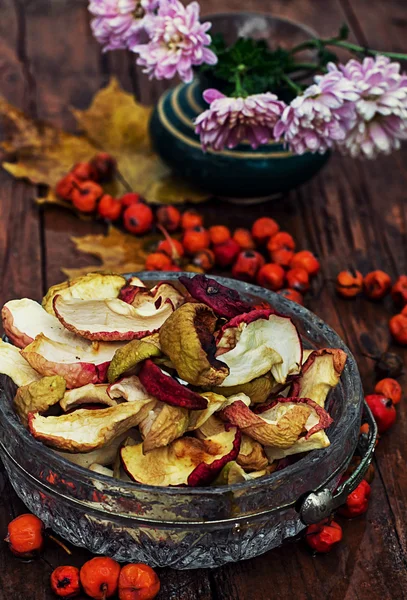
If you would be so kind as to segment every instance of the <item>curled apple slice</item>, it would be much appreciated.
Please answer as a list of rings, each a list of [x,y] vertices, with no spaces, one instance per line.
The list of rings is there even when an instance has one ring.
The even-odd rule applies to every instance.
[[[133,284],[125,286],[121,291],[119,298],[127,303],[131,304],[136,308],[137,308],[147,303],[153,304],[156,309],[161,305],[165,303],[171,303],[175,311],[184,301],[184,296],[172,285],[168,283],[162,282],[150,289],[146,288],[144,285],[140,287]]]
[[[242,393],[249,397],[252,404],[264,403],[273,392],[281,387],[281,385],[276,383],[271,373],[267,373],[264,375],[256,378],[246,383],[233,386],[212,387],[210,391],[229,397],[237,394]]]
[[[82,348],[65,343],[56,342],[51,340],[41,333],[35,340],[21,351],[22,355],[35,370],[43,376],[60,375],[65,378],[68,388],[77,388],[92,383],[104,383],[106,379],[108,366],[115,352],[121,345],[102,343],[97,345],[87,344]]]
[[[28,385],[19,387],[13,401],[16,411],[25,426],[28,422],[28,414],[31,412],[46,412],[52,406],[58,403],[63,397],[65,392],[66,386],[65,380],[59,376],[53,376],[49,377],[45,377]]]
[[[58,294],[68,300],[74,298],[83,300],[117,298],[121,288],[126,284],[126,279],[121,275],[105,273],[89,273],[53,286],[49,289],[42,302],[43,309],[54,316],[53,301]]]
[[[112,383],[122,376],[131,372],[143,361],[149,358],[158,357],[162,354],[160,350],[155,343],[150,343],[150,338],[146,338],[143,340],[133,340],[121,348],[117,350],[109,366],[108,373],[107,373],[109,382]]]
[[[287,456],[310,451],[316,449],[320,449],[330,446],[330,441],[324,430],[321,430],[311,435],[309,438],[304,437],[300,437],[290,448],[284,449],[268,446],[264,447],[265,454],[270,462],[284,458]]]
[[[5,342],[0,339],[0,373],[9,376],[17,386],[24,386],[41,379],[41,375],[31,366],[16,347],[10,344]]]
[[[139,425],[139,428],[143,438],[143,451],[146,453],[160,447],[166,446],[176,439],[182,436],[187,429],[189,419],[188,410],[183,408],[166,404],[158,401],[155,406],[150,410],[148,414]]]
[[[216,355],[229,367],[230,373],[223,382],[220,387],[236,386],[250,381],[270,371],[277,383],[284,384],[289,376],[296,374],[300,372],[302,356],[302,344],[297,330],[290,318],[278,315],[267,309],[253,311],[234,318],[222,328],[217,340],[217,348]]]
[[[236,458],[239,452],[241,435],[238,429],[230,426],[229,430],[207,439],[201,440],[190,437],[185,437],[175,440],[168,446],[153,450],[147,454],[143,454],[143,444],[122,448],[121,457],[124,468],[131,478],[140,483],[157,486],[176,486],[183,485],[194,486],[210,484],[225,464]]]
[[[204,304],[186,303],[173,313],[160,329],[160,341],[162,350],[170,359],[182,379],[195,386],[207,386],[220,385],[228,375],[229,369],[224,363],[216,359],[214,355],[216,348],[213,334],[215,330],[217,319],[212,310]]]
[[[217,486],[227,485],[231,485],[236,483],[240,483],[258,478],[268,474],[268,470],[266,468],[254,472],[248,473],[235,461],[231,461],[224,467],[212,485]]]
[[[87,384],[87,385],[67,391],[64,395],[60,402],[61,409],[66,412],[83,405],[96,404],[100,405],[113,406],[117,405],[116,401],[109,397],[107,392],[108,384]]]
[[[181,384],[149,359],[143,363],[139,372],[138,376],[142,384],[150,395],[167,404],[193,410],[201,410],[207,408],[208,402],[204,397]]]
[[[62,324],[69,330],[89,340],[106,341],[123,341],[142,338],[159,330],[162,325],[175,310],[170,300],[156,305],[149,301],[140,304],[137,308],[118,299],[97,300],[65,299],[61,296],[55,296],[54,301],[54,308],[56,315]]]
[[[105,466],[112,465],[115,461],[121,445],[129,436],[129,432],[127,431],[115,438],[109,443],[90,452],[82,453],[73,453],[54,450],[58,455],[75,464],[84,468],[88,468],[91,464],[96,463]]]
[[[227,318],[232,318],[243,313],[251,311],[253,307],[247,302],[243,301],[237,291],[222,285],[214,279],[209,278],[204,275],[198,274],[191,278],[181,276],[179,280],[194,299],[207,305],[219,316]]]
[[[108,386],[107,392],[110,398],[120,400],[124,400],[128,402],[141,401],[154,397],[148,393],[138,377],[133,375],[129,377],[125,377],[114,383]]]
[[[242,400],[248,407],[250,404],[250,398],[242,393],[234,395],[228,398],[219,394],[216,394],[212,392],[205,392],[200,395],[207,400],[208,404],[207,408],[203,410],[190,412],[188,428],[188,431],[201,430],[206,422],[217,412],[228,406],[237,400]],[[225,427],[223,423],[221,427]]]
[[[93,463],[89,466],[89,470],[105,476],[112,477],[114,477],[114,473],[112,469],[108,468],[97,463]]]
[[[84,348],[89,343],[64,328],[55,316],[47,312],[36,302],[27,298],[9,301],[2,307],[2,315],[3,327],[6,334],[13,343],[20,348],[24,348],[34,340],[41,333],[54,341],[66,343]]]
[[[273,418],[275,415],[284,410],[284,405],[307,405],[311,410],[310,414],[305,424],[306,438],[307,439],[318,431],[328,428],[332,424],[333,420],[327,411],[313,400],[309,398],[289,397],[279,397],[268,404],[261,406],[257,406],[255,409],[256,413],[259,414],[268,419]]]
[[[137,402],[128,402],[104,409],[98,410],[92,410],[80,409],[72,413],[56,417],[52,416],[44,417],[36,413],[29,413],[28,418],[29,430],[35,438],[54,448],[70,452],[89,452],[108,443],[133,427],[137,426],[156,402],[149,400]]]
[[[298,439],[305,428],[305,425],[311,413],[311,407],[306,404],[290,403],[278,403],[264,413],[260,415],[254,413],[242,401],[238,401],[222,410],[220,414],[223,419],[232,424],[240,428],[242,432],[264,445],[275,446],[281,448],[287,448],[293,445]]]
[[[303,365],[300,377],[294,381],[288,395],[306,398],[310,398],[323,408],[329,391],[338,384],[347,359],[346,353],[339,349],[326,348],[311,352]]]
[[[247,471],[260,471],[266,468],[269,462],[262,445],[248,436],[249,435],[242,434],[242,440],[239,454],[237,458],[237,463]]]

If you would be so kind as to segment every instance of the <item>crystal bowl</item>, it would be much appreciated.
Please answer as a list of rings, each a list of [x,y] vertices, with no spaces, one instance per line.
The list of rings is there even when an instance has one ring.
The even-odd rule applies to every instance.
[[[328,431],[331,445],[325,449],[313,451],[285,469],[256,480],[222,487],[182,488],[163,488],[124,482],[91,472],[66,460],[32,437],[19,421],[12,407],[15,386],[8,377],[0,376],[0,454],[14,489],[29,509],[60,535],[75,545],[85,547],[92,552],[108,555],[120,561],[141,561],[153,566],[168,566],[179,569],[214,567],[259,555],[281,544],[284,539],[298,534],[305,526],[301,513],[301,500],[312,492],[329,496],[335,489],[352,456],[357,444],[363,401],[361,381],[354,358],[339,336],[327,325],[310,311],[274,293],[253,285],[224,278],[216,277],[222,284],[235,288],[245,299],[268,302],[280,312],[289,315],[298,327],[306,348],[336,347],[345,350],[348,358],[340,383],[330,395],[327,408],[335,421]],[[152,286],[159,280],[178,280],[179,273],[143,273],[135,274]],[[317,520],[328,511],[324,500],[322,512],[311,518]]]

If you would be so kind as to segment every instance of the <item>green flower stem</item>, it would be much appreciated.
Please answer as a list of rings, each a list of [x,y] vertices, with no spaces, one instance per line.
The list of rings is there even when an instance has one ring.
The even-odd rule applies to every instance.
[[[290,89],[294,91],[296,95],[300,95],[302,92],[302,88],[295,83],[291,78],[284,74],[282,76],[282,80],[287,84]]]
[[[311,49],[320,46],[334,46],[344,48],[354,52],[371,55],[382,55],[399,60],[407,60],[407,54],[383,51],[375,50],[371,49],[336,38],[332,38],[328,39],[312,39],[295,46],[290,52],[293,54],[307,49]]]
[[[246,70],[246,69],[245,65],[239,65],[235,73],[235,91],[233,95],[235,97],[240,97],[244,98],[248,96],[248,95],[242,84],[242,76]]]

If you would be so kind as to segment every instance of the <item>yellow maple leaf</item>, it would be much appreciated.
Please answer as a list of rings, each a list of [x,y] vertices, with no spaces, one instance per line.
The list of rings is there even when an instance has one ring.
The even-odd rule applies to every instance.
[[[0,117],[5,124],[6,141],[0,145],[9,156],[13,156],[14,162],[4,160],[3,167],[16,177],[29,179],[33,183],[50,185],[50,192],[38,201],[42,203],[61,203],[52,191],[56,184],[71,168],[75,163],[89,160],[101,150],[111,153],[117,159],[119,172],[114,182],[105,188],[106,192],[116,196],[121,195],[127,191],[137,191],[151,204],[174,204],[187,202],[200,202],[208,199],[208,194],[194,188],[173,174],[152,150],[148,133],[148,124],[152,109],[136,102],[132,96],[121,88],[116,78],[112,78],[108,86],[96,93],[89,109],[83,111],[72,109],[74,115],[83,131],[81,135],[70,134],[49,124],[33,120],[0,97]]]
[[[154,235],[138,237],[125,233],[110,225],[107,235],[101,234],[92,234],[81,237],[73,237],[71,238],[75,245],[76,249],[82,252],[87,253],[99,258],[102,264],[73,269],[60,269],[69,279],[91,272],[109,271],[119,273],[137,272],[144,269],[146,257],[156,248],[158,242],[163,237],[159,235]]]

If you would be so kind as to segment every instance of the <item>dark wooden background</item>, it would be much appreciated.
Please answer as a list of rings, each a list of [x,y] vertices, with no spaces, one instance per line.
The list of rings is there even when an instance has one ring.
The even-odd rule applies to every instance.
[[[407,229],[407,148],[393,156],[366,163],[335,157],[319,177],[281,201],[244,210],[226,204],[210,203],[202,208],[208,223],[221,222],[234,227],[268,213],[295,237],[301,247],[312,249],[322,259],[322,271],[307,305],[340,333],[357,356],[367,392],[373,390],[373,362],[363,355],[382,352],[389,347],[387,321],[393,308],[390,300],[376,305],[361,298],[349,302],[335,297],[332,280],[340,269],[352,264],[364,272],[378,267],[387,271],[394,277],[407,271],[406,233]],[[159,598],[169,600],[292,600],[398,600],[407,597],[407,398],[398,408],[398,420],[392,431],[381,440],[376,453],[376,473],[371,504],[366,517],[351,521],[341,520],[344,530],[344,542],[327,556],[312,556],[302,541],[288,544],[256,559],[210,571],[160,571],[162,589]],[[33,116],[46,119],[59,126],[75,130],[68,106],[86,108],[95,92],[115,73],[125,88],[133,91],[142,102],[155,102],[164,85],[150,82],[135,69],[133,58],[121,52],[102,55],[90,32],[85,0],[0,0],[0,92],[10,101]],[[25,295],[39,300],[47,287],[63,279],[59,268],[88,265],[88,258],[75,252],[69,236],[103,231],[103,225],[82,222],[69,213],[58,209],[39,210],[32,204],[33,188],[0,171],[0,302]],[[333,35],[344,20],[349,24],[354,40],[385,50],[406,51],[407,0],[201,0],[206,13],[229,10],[269,11],[311,25],[322,35]],[[47,580],[52,568],[70,561],[80,566],[88,556],[84,551],[75,550],[72,559],[50,544],[43,558],[27,565],[14,558],[0,541],[0,600],[44,600],[52,597]],[[8,521],[24,509],[0,469],[0,538],[4,538]]]

